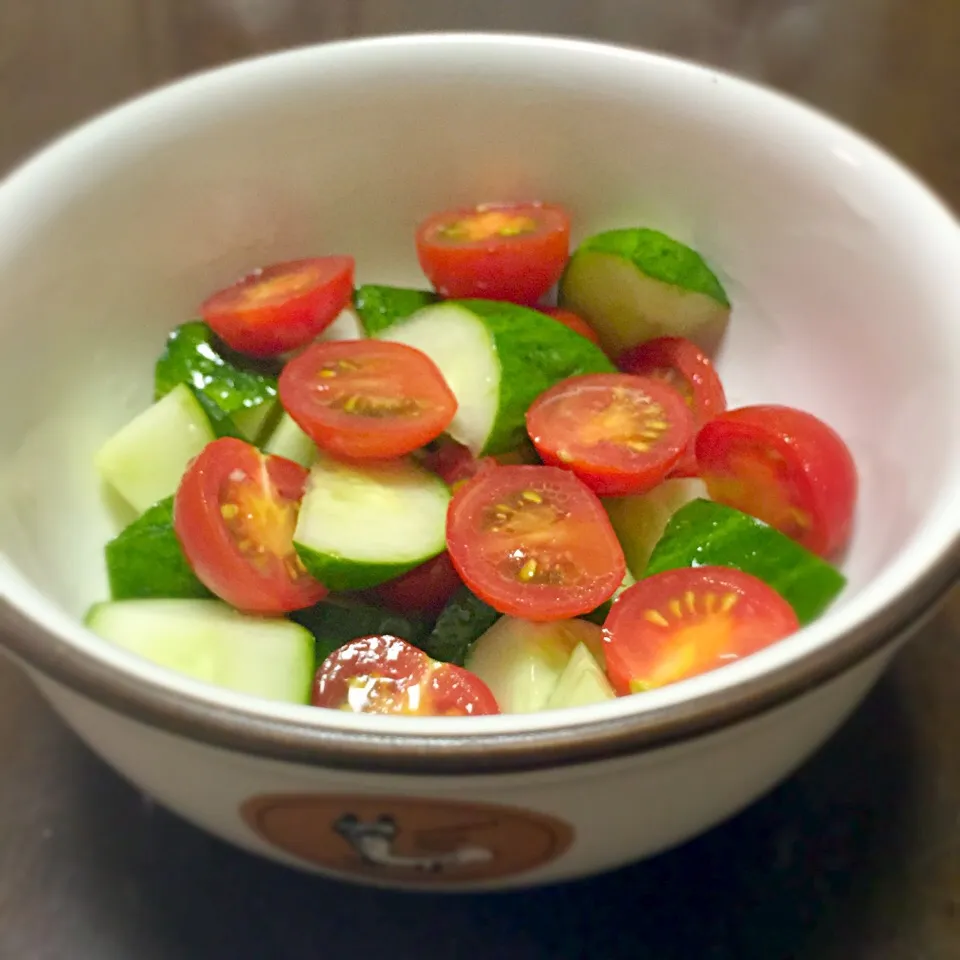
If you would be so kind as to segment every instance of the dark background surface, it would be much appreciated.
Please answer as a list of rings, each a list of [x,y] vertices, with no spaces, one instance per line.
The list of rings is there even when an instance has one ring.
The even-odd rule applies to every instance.
[[[740,818],[673,853],[597,880],[529,893],[481,897],[409,896],[348,888],[284,870],[225,847],[150,804],[104,767],[58,721],[14,667],[0,660],[0,960],[304,960],[309,957],[539,960],[955,960],[960,956],[960,595],[956,593],[840,735],[795,777]],[[184,73],[264,50],[350,35],[433,29],[512,29],[597,37],[661,49],[725,66],[792,92],[855,124],[920,171],[955,205],[960,203],[960,2],[953,0],[312,0],[0,0],[0,170],[59,131],[132,94]]]

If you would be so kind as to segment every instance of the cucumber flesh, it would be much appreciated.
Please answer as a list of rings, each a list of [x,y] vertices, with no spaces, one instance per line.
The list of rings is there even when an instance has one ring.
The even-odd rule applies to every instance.
[[[364,334],[357,312],[351,307],[347,305],[331,324],[327,326],[317,339],[323,341],[355,340],[363,338]]]
[[[308,469],[315,463],[318,453],[317,447],[311,439],[285,411],[273,432],[265,443],[263,448],[265,452],[291,460],[300,464]]]
[[[602,501],[623,549],[629,571],[635,578],[643,575],[653,551],[663,534],[669,520],[680,508],[696,498],[707,498],[706,485],[698,478],[673,478],[663,482],[646,494],[615,498],[606,498]]]
[[[788,537],[757,519],[725,505],[698,499],[686,505],[674,514],[650,559],[646,575],[684,567],[710,565],[731,567],[753,575],[780,593],[793,607],[801,624],[809,623],[820,615],[844,588],[846,580],[841,572]]]
[[[369,337],[374,336],[401,320],[405,319],[424,307],[438,302],[439,298],[435,293],[417,289],[375,285],[363,285],[356,289],[353,296],[353,304],[364,332]]]
[[[544,708],[548,710],[583,706],[608,701],[616,698],[616,694],[597,660],[586,646],[581,642],[574,651],[565,669]]]
[[[158,598],[211,598],[212,594],[195,575],[184,555],[173,526],[173,497],[168,497],[151,507],[105,546],[105,557],[112,600]]]
[[[272,700],[301,704],[308,703],[316,663],[313,636],[302,626],[284,619],[265,619],[243,615],[217,600],[140,599],[94,604],[84,620],[88,628],[105,639],[161,666],[218,686]]]
[[[584,241],[573,255],[560,282],[559,304],[582,316],[596,332],[605,350],[613,357],[639,343],[661,336],[680,336],[692,340],[709,354],[715,351],[729,320],[730,304],[722,285],[698,253],[681,243],[657,231],[639,228],[604,232]]]
[[[477,640],[467,656],[465,666],[488,685],[503,713],[527,713],[545,709],[569,663],[572,653],[582,643],[602,657],[602,629],[580,618],[544,623],[535,623],[505,616],[500,619]]]
[[[418,646],[429,632],[429,624],[421,618],[401,615],[378,607],[341,598],[327,600],[312,607],[289,614],[290,618],[308,629],[314,636],[316,643],[316,656],[319,663],[337,649],[355,639],[371,636],[390,635],[398,637]]]
[[[201,404],[188,386],[180,384],[125,426],[106,442],[95,456],[95,466],[103,478],[140,514],[159,501],[174,494],[187,466],[216,436]]]
[[[458,410],[447,432],[475,455],[508,453],[526,444],[525,413],[534,400],[553,384],[576,374],[610,372],[616,370],[601,350],[586,339],[542,313],[516,305],[483,300],[447,301],[425,308],[381,332],[380,337],[417,348],[434,360],[457,399]]]
[[[441,612],[431,633],[418,644],[428,655],[437,660],[463,665],[473,644],[501,617],[500,613],[480,599],[466,587],[462,587],[452,597]]]
[[[430,560],[445,549],[446,514],[451,492],[439,478],[407,459],[367,465],[346,464],[321,454],[312,466],[294,535],[294,545],[306,568],[332,591],[358,590],[376,586]]]
[[[270,400],[255,407],[242,409],[232,415],[233,422],[241,438],[253,444],[260,444],[270,435],[278,412],[280,408],[277,400]]]

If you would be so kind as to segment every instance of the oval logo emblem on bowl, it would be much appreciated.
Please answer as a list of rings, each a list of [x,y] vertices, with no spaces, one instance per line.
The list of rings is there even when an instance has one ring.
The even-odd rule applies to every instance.
[[[574,836],[571,825],[548,815],[527,810],[442,799],[364,795],[315,795],[257,796],[245,802],[241,808],[242,817],[258,836],[277,848],[317,866],[357,878],[412,885],[434,885],[478,882],[514,876],[554,861],[568,849]]]

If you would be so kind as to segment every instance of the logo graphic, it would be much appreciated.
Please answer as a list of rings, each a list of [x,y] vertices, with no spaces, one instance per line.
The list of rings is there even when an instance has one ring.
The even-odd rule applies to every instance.
[[[318,866],[355,877],[423,885],[454,884],[513,876],[554,861],[568,849],[574,836],[570,825],[544,814],[507,807],[412,797],[379,797],[371,795],[276,795],[251,798],[240,808],[245,821],[263,839],[282,850]]]

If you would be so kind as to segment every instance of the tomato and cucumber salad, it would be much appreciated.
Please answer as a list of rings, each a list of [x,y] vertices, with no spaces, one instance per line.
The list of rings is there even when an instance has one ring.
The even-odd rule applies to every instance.
[[[85,621],[95,633],[163,666],[242,693],[327,709],[406,716],[472,716],[569,708],[636,695],[715,670],[776,643],[822,615],[846,585],[837,563],[852,537],[858,475],[850,450],[836,431],[809,412],[770,404],[730,408],[710,348],[730,320],[731,306],[717,277],[699,253],[648,226],[608,231],[571,246],[571,217],[557,204],[512,202],[439,211],[412,225],[410,239],[427,280],[420,287],[354,286],[355,258],[339,251],[259,267],[197,305],[200,319],[179,318],[155,368],[155,402],[103,444],[94,461],[100,477],[137,515],[104,548],[110,599],[92,605]]]

